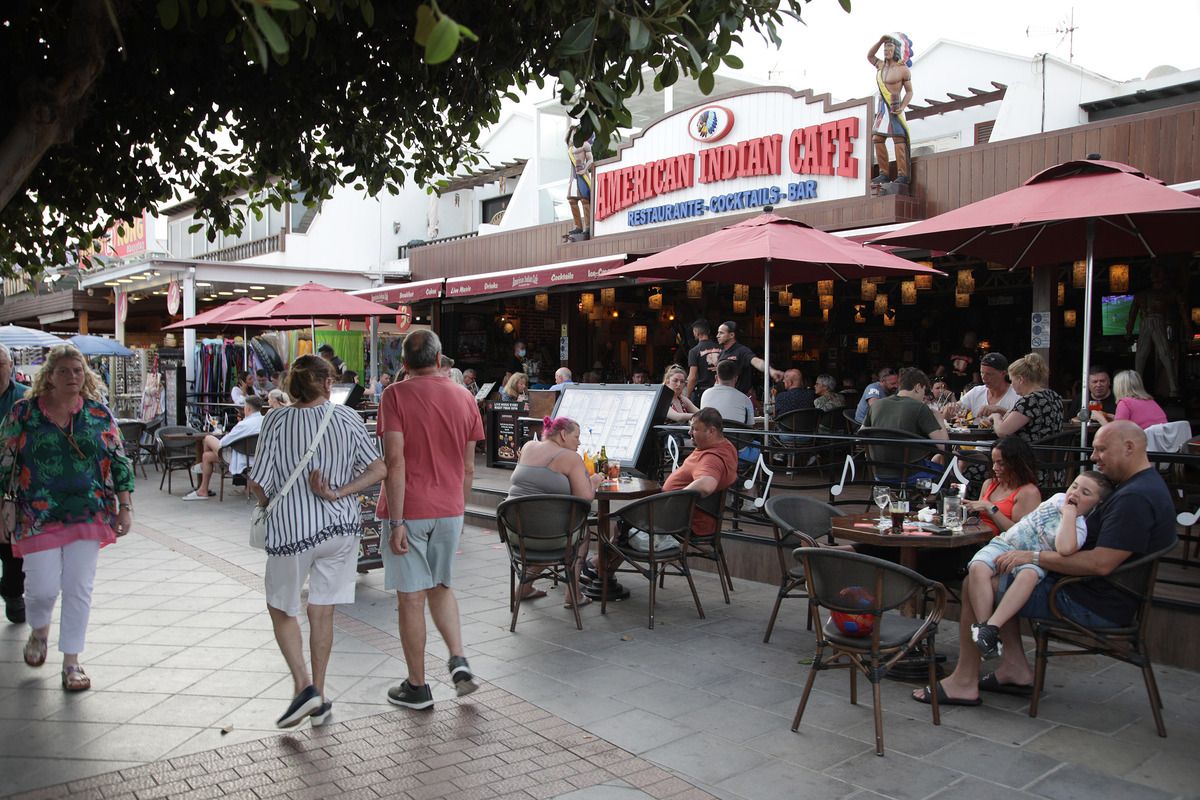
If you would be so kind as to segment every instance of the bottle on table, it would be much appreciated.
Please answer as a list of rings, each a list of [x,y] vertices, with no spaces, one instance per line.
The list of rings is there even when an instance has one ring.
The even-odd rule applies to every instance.
[[[901,484],[896,496],[892,501],[891,506],[891,515],[893,532],[898,533],[902,531],[904,520],[910,510],[910,503],[907,488],[904,484]]]
[[[947,487],[943,500],[942,519],[942,525],[953,531],[960,531],[962,527],[962,501],[957,484],[952,484]]]
[[[603,444],[595,462],[595,471],[603,476],[607,477],[607,469],[608,459],[606,453],[606,449]]]

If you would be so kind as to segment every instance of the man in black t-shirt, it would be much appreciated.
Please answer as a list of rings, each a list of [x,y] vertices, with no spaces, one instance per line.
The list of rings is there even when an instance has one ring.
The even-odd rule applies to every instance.
[[[688,375],[685,393],[698,407],[702,393],[716,383],[716,366],[722,347],[711,338],[711,325],[706,319],[700,319],[692,324],[692,331],[698,343],[691,348],[688,354]]]
[[[510,376],[515,373],[525,372],[526,344],[519,340],[514,342],[512,358],[511,356],[506,367],[506,371],[500,385],[505,386]]]
[[[736,387],[742,393],[749,394],[755,382],[755,377],[751,366],[759,371],[769,371],[772,381],[780,381],[783,377],[783,371],[769,367],[764,360],[755,356],[751,349],[737,342],[738,328],[736,322],[729,320],[719,326],[717,334],[717,342],[721,345],[722,349],[718,357],[719,361],[732,360],[736,361],[739,369]]]
[[[1177,541],[1173,502],[1165,482],[1147,458],[1145,432],[1127,419],[1107,424],[1095,436],[1091,459],[1101,471],[1117,485],[1117,489],[1087,520],[1088,535],[1082,549],[1068,556],[1052,551],[1011,551],[1000,556],[996,565],[1000,578],[998,602],[1007,587],[1015,567],[1032,562],[1052,574],[1040,582],[1018,615],[1028,618],[1051,618],[1047,597],[1060,576],[1104,576],[1128,560],[1162,550]],[[952,674],[939,683],[939,702],[977,706],[979,690],[1021,694],[1032,690],[1033,672],[1025,654],[1016,618],[1001,629],[1002,661],[996,671],[980,679],[980,656],[970,636],[970,625],[977,620],[968,596],[964,595],[960,619],[959,660]],[[1067,586],[1056,598],[1059,612],[1087,627],[1114,627],[1129,624],[1139,601],[1098,580]],[[927,688],[913,693],[918,702],[929,702]]]

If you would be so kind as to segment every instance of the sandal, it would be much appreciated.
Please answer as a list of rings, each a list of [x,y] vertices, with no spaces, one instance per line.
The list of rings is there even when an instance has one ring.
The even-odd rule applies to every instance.
[[[62,686],[65,691],[72,692],[77,692],[89,690],[91,686],[90,678],[84,672],[83,668],[78,665],[71,665],[63,668],[62,673]]]
[[[48,641],[44,638],[39,638],[31,634],[24,648],[23,654],[25,663],[31,667],[39,667],[43,665],[47,657]]]
[[[585,595],[579,599],[578,606],[581,608],[592,603],[593,602],[592,598]],[[568,599],[564,604],[564,609],[570,609],[575,607],[575,603]]]

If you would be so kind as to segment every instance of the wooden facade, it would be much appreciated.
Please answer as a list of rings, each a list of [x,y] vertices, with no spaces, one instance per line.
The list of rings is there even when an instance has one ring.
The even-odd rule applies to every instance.
[[[776,212],[825,230],[843,230],[913,221],[933,216],[1016,187],[1043,168],[1098,152],[1105,159],[1134,165],[1170,185],[1200,179],[1200,102],[1009,140],[948,151],[913,159],[913,196],[870,196],[780,209]],[[563,236],[572,225],[567,221],[421,247],[408,253],[414,280],[475,274],[625,253],[648,255],[752,216],[755,212],[596,238],[580,243],[563,243]]]

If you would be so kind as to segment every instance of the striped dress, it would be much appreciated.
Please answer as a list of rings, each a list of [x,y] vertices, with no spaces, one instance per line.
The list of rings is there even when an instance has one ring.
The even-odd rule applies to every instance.
[[[312,548],[333,536],[356,536],[362,533],[358,497],[349,495],[331,503],[315,496],[308,485],[307,472],[318,469],[329,486],[337,488],[348,483],[380,456],[377,444],[357,414],[345,406],[335,405],[334,414],[319,446],[305,470],[270,516],[267,526],[266,552],[270,555],[293,555]],[[315,437],[327,409],[327,403],[313,408],[288,407],[274,410],[264,418],[251,478],[272,498],[279,492]]]

